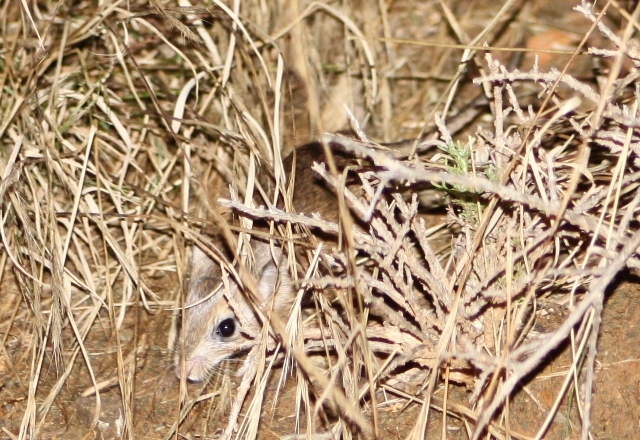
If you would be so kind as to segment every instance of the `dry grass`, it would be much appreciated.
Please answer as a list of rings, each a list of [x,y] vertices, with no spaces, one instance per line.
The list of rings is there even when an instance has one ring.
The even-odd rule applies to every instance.
[[[584,41],[564,53],[563,66],[586,56],[588,38],[600,44],[587,55],[609,63],[597,82],[536,64],[517,72],[503,51],[483,53],[482,44],[509,45],[514,34],[505,25],[522,19],[523,9],[510,2],[486,20],[480,11],[474,20],[433,4],[369,2],[348,6],[331,3],[265,2],[225,4],[216,0],[205,4],[84,2],[77,5],[6,2],[3,7],[0,117],[1,221],[0,274],[2,281],[0,372],[20,385],[11,396],[19,403],[19,430],[6,435],[27,438],[52,435],[46,420],[73,374],[83,378],[72,386],[104,390],[117,385],[123,410],[122,437],[135,437],[134,408],[137,380],[149,342],[139,323],[146,313],[167,324],[179,303],[187,244],[208,227],[226,227],[215,222],[220,205],[238,214],[274,220],[276,236],[291,238],[292,224],[311,226],[341,237],[342,246],[311,247],[299,262],[299,299],[312,297],[316,311],[297,308],[288,322],[271,322],[273,339],[265,335],[250,353],[256,360],[223,412],[225,421],[208,428],[180,425],[199,404],[182,383],[174,417],[158,435],[168,438],[188,430],[226,429],[228,437],[239,419],[237,438],[256,437],[270,375],[295,375],[296,397],[288,411],[300,433],[326,432],[337,438],[368,438],[379,431],[383,401],[392,397],[422,408],[409,438],[422,438],[436,407],[446,416],[463,419],[470,438],[524,436],[510,429],[509,399],[563,341],[571,340],[574,361],[546,422],[537,429],[542,437],[572,384],[582,419],[581,438],[588,438],[597,338],[606,288],[623,269],[638,267],[638,211],[637,46],[631,39],[637,19],[607,3],[608,14],[621,18],[621,32],[602,19],[603,5],[592,11],[582,6]],[[247,207],[257,170],[271,170],[282,177],[281,159],[296,145],[350,127],[356,132],[386,142],[427,135],[440,152],[420,158],[393,159],[371,141],[341,138],[346,148],[376,166],[359,173],[362,194],[354,195],[322,164],[313,168],[344,196],[341,225],[279,210]],[[540,303],[548,299],[570,306],[571,314],[553,333],[535,336],[532,331]],[[436,114],[460,112],[481,90],[492,102],[464,133]],[[435,189],[445,194],[446,218],[424,212],[423,199]],[[422,47],[392,38],[409,38],[415,20],[437,45]],[[449,401],[447,392],[454,383],[473,390],[469,401]],[[96,374],[96,365],[107,362],[117,366],[117,380]],[[216,200],[228,184],[234,188],[232,200]],[[95,334],[106,335],[108,349],[92,341]],[[369,229],[350,229],[353,219],[369,224]],[[101,410],[97,393],[94,421]]]

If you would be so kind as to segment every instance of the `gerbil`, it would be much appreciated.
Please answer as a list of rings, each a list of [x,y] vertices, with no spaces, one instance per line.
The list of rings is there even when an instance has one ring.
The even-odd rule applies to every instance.
[[[174,359],[175,375],[181,377],[183,369],[181,362],[184,358],[184,371],[188,380],[194,382],[203,381],[224,360],[249,349],[253,343],[249,336],[257,334],[262,326],[254,310],[231,276],[223,277],[221,267],[196,245],[190,250],[185,287],[185,303],[181,334],[175,344]],[[326,188],[311,169],[313,162],[325,162],[324,148],[321,143],[315,142],[299,148],[282,161],[286,172],[290,174],[295,160],[293,203],[295,210],[307,214],[318,213],[327,220],[336,221],[338,217],[337,201],[332,191]],[[295,296],[295,291],[286,259],[278,245],[273,246],[254,237],[251,246],[255,261],[254,275],[257,282],[259,298],[266,310],[273,310],[281,320],[287,320]],[[329,146],[339,167],[343,168],[350,161],[336,143]],[[214,237],[212,241],[224,250],[223,241]]]
[[[200,381],[206,378],[221,361],[248,349],[254,344],[249,335],[255,335],[262,327],[258,317],[232,277],[223,277],[221,267],[198,247],[194,245],[190,252],[185,285],[185,304],[181,335],[176,341],[174,355],[175,374],[181,378],[183,358],[186,378],[191,381]],[[334,194],[311,169],[314,162],[326,162],[323,143],[313,142],[297,149],[283,161],[285,173],[291,173],[295,159],[295,171],[293,175],[293,205],[296,212],[308,214],[318,213],[326,220],[336,222],[339,217],[337,200]],[[271,245],[254,237],[251,241],[251,249],[255,259],[254,275],[257,282],[259,299],[266,310],[273,310],[281,320],[287,319],[294,300],[295,291],[286,259],[277,244]],[[486,99],[481,95],[449,122],[449,132],[454,133],[470,123],[479,113],[477,107],[486,105]],[[329,146],[339,172],[356,161],[339,143],[329,142]],[[223,239],[212,237],[212,242],[223,252],[227,249],[225,257],[228,261],[234,260]],[[412,151],[414,141],[386,145],[392,148]],[[270,196],[269,182],[260,182]],[[428,139],[432,135],[426,132],[422,140]],[[431,143],[425,143],[426,148],[430,148]]]

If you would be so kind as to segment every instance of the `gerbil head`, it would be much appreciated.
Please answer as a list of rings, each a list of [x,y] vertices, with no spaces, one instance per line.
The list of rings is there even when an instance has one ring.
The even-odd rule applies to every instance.
[[[234,277],[223,272],[219,264],[210,257],[199,247],[194,245],[191,250],[186,272],[185,293],[185,303],[182,319],[182,328],[176,344],[174,356],[174,364],[176,376],[181,377],[183,371],[189,381],[198,382],[209,376],[222,361],[245,351],[253,345],[253,337],[262,329],[262,324],[244,292],[239,287]],[[254,239],[251,246],[255,264],[252,273],[256,281],[258,298],[265,310],[273,310],[282,320],[287,317],[294,299],[294,291],[286,260],[278,246],[273,246],[274,252],[268,243],[259,242]],[[182,364],[184,358],[184,371]]]

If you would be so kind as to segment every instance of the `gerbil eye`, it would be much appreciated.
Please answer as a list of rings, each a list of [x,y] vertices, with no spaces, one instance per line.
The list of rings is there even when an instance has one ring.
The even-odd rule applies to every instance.
[[[217,334],[223,337],[229,337],[233,335],[235,331],[235,322],[233,318],[228,318],[220,322],[216,330],[216,334]]]

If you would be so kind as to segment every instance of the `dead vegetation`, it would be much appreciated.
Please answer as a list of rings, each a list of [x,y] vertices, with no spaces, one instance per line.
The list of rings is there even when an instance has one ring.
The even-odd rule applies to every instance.
[[[223,432],[227,437],[254,438],[264,426],[265,395],[270,384],[295,378],[295,399],[275,401],[295,420],[287,434],[323,438],[381,438],[381,408],[397,400],[420,411],[402,438],[423,438],[430,420],[443,418],[443,439],[448,417],[462,420],[463,437],[527,438],[510,426],[509,401],[562,343],[571,342],[573,360],[546,420],[535,429],[537,439],[546,433],[567,393],[572,393],[580,414],[580,438],[588,439],[598,332],[606,290],[622,271],[638,267],[638,132],[637,45],[633,38],[638,12],[583,4],[573,13],[585,32],[572,38],[567,49],[545,51],[557,63],[517,59],[498,49],[518,40],[513,24],[522,21],[527,8],[513,1],[487,15],[467,16],[429,2],[364,2],[357,4],[277,2],[214,2],[206,3],[81,2],[77,5],[7,2],[3,5],[1,84],[1,305],[0,400],[13,403],[3,432],[11,438],[50,437],[68,417],[52,414],[68,396],[92,395],[90,419],[97,423],[103,404],[96,390],[120,396],[113,405],[122,408],[121,437],[149,435],[134,404],[143,385],[138,373],[174,389],[173,412],[151,428],[157,438]],[[237,388],[230,389],[230,375],[218,376],[196,392],[173,378],[168,352],[165,365],[148,373],[149,330],[161,328],[166,343],[170,320],[179,306],[187,246],[210,227],[236,233],[258,217],[272,222],[275,244],[303,249],[295,232],[310,226],[336,238],[332,245],[314,244],[297,253],[298,301],[313,305],[294,309],[288,322],[273,321],[248,355],[255,360]],[[340,175],[321,163],[313,168],[341,197],[341,223],[249,204],[257,173],[272,172],[282,179],[282,158],[296,145],[349,128],[354,135],[338,138],[348,150],[371,165],[358,171],[358,194],[345,187]],[[546,301],[568,306],[570,313],[554,331],[542,334],[533,330]],[[415,138],[414,153],[393,158],[372,139],[384,142]],[[601,71],[586,79],[570,68],[584,58],[600,63]],[[242,219],[233,225],[219,224],[222,207]],[[470,391],[460,402],[448,396],[453,386]],[[209,412],[202,426],[189,417],[196,411]],[[469,105],[480,94],[488,104]],[[230,185],[231,199],[217,199]]]

